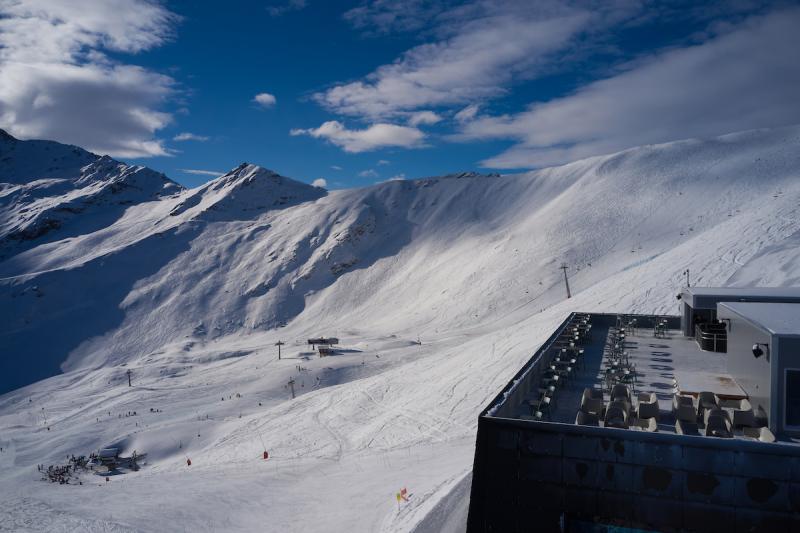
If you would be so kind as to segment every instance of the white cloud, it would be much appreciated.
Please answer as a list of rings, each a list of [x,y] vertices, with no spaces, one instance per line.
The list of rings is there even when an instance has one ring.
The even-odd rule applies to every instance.
[[[601,9],[596,16],[556,0],[534,2],[496,1],[484,0],[436,12],[436,40],[410,49],[394,62],[381,66],[362,80],[338,85],[314,95],[316,101],[331,111],[341,114],[376,119],[410,112],[424,107],[462,105],[502,95],[508,83],[519,78],[532,78],[550,68],[553,54],[562,50],[582,31],[613,17]],[[357,26],[378,20],[383,16],[395,17],[394,11],[383,9],[373,13],[357,11],[349,17]],[[394,2],[374,2],[371,7],[380,4],[398,4]]]
[[[209,140],[208,136],[199,135],[188,132],[183,132],[173,137],[173,141],[179,141],[177,142],[186,141],[193,141],[204,142]]]
[[[360,177],[371,178],[375,178],[379,177],[379,174],[373,169],[368,169],[358,173],[359,178]]]
[[[315,179],[312,183],[312,186],[320,188],[325,188],[327,187],[327,183],[326,179],[322,178],[317,178],[319,179]]]
[[[377,164],[378,166],[382,166],[391,164],[391,162],[387,160],[383,159],[379,160],[378,159]]]
[[[342,167],[336,165],[332,165],[330,168],[337,171],[341,171],[342,169]]]
[[[183,173],[195,175],[206,175],[218,177],[226,173],[225,172],[213,171],[209,170],[193,169],[178,169]]]
[[[426,110],[413,113],[409,116],[408,124],[412,126],[425,125],[430,125],[438,123],[442,120],[440,116],[435,113],[431,111]]]
[[[472,104],[468,106],[455,113],[454,117],[456,121],[462,123],[471,121],[475,118],[479,110],[479,106],[476,104]]]
[[[278,17],[283,15],[288,12],[300,10],[305,8],[307,4],[306,0],[289,0],[282,4],[269,6],[266,8],[268,13],[273,17]]]
[[[255,95],[253,99],[254,102],[265,108],[268,108],[276,104],[276,100],[275,96],[269,93],[263,92]]]
[[[161,45],[170,37],[178,17],[157,3],[143,0],[28,0],[24,2],[3,2],[0,6],[0,121],[11,134],[21,138],[45,138],[80,145],[94,151],[120,157],[143,157],[169,154],[160,139],[155,138],[155,133],[170,123],[173,117],[160,109],[176,92],[173,78],[137,66],[123,64],[106,55],[105,50],[124,53],[135,53]]]
[[[443,2],[426,0],[376,0],[345,12],[343,18],[349,22],[356,28],[364,31],[369,35],[385,34],[394,31],[415,31],[420,30],[434,17],[440,14],[444,10]]]
[[[356,153],[374,150],[385,147],[394,147],[413,148],[423,146],[424,133],[416,128],[384,123],[373,124],[364,129],[348,129],[341,123],[337,121],[327,121],[317,128],[301,129],[297,128],[290,131],[291,136],[306,135],[327,140],[347,152]]]
[[[568,96],[530,106],[528,110],[516,114],[479,118],[463,126],[459,139],[509,138],[520,141],[508,150],[483,162],[484,166],[498,168],[526,168],[562,163],[589,156],[612,152],[633,146],[690,137],[706,137],[747,129],[800,123],[800,69],[797,62],[797,52],[800,48],[800,9],[792,9],[760,17],[753,17],[728,32],[700,45],[670,50],[638,62],[616,76],[591,83]]]
[[[403,173],[399,173],[387,179],[386,181],[401,181],[406,179],[406,175]]]

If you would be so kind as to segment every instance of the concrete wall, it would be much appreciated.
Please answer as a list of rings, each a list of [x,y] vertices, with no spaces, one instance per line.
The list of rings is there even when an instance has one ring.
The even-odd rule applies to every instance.
[[[658,531],[717,531],[727,533],[742,531],[788,532],[800,530],[800,447],[707,437],[694,437],[663,433],[651,433],[543,422],[533,422],[480,417],[467,532],[500,531],[558,531],[563,518],[570,532],[575,521],[604,523]]]
[[[771,415],[772,407],[770,403],[772,372],[770,360],[774,356],[771,336],[766,332],[755,327],[737,315],[720,306],[719,318],[729,319],[727,346],[727,360],[728,372],[749,396],[754,409],[761,407],[769,415],[770,429],[775,433],[777,428]],[[771,351],[768,358],[765,348],[765,355],[756,359],[752,352],[752,346],[756,343],[769,343]]]
[[[774,394],[777,406],[777,410],[776,423],[779,431],[783,433],[796,436],[800,436],[800,430],[796,429],[792,430],[787,430],[785,423],[785,415],[784,410],[786,397],[785,384],[785,371],[787,368],[800,369],[800,338],[796,337],[779,337],[774,341],[777,345],[777,360],[775,366],[774,380],[775,388]]]
[[[692,309],[687,300],[688,299],[683,299],[681,307],[681,330],[684,336],[690,337],[693,336],[694,332],[693,314]]]

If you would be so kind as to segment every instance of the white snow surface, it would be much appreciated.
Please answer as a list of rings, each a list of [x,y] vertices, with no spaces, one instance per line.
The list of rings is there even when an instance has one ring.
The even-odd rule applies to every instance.
[[[130,205],[166,197],[179,192],[184,189],[161,174],[143,166],[131,166],[114,160],[107,156],[98,156],[80,148],[49,141],[34,140],[20,141],[0,129],[0,261],[45,242],[63,240],[70,236],[90,233],[109,225],[119,218]]]
[[[695,285],[793,285],[800,279],[800,126],[649,146],[519,175],[493,176],[466,174],[326,192],[247,164],[201,187],[134,203],[108,224],[18,249],[0,263],[0,379],[23,386],[0,397],[0,530],[156,531],[209,530],[302,531],[458,531],[463,529],[478,414],[571,310],[675,314],[686,267]],[[36,467],[109,446],[149,454],[141,471],[111,477],[87,476],[82,487],[39,482]],[[340,337],[342,353],[321,359],[310,354],[304,339],[319,335]],[[568,263],[573,298],[566,301],[559,264]],[[398,505],[394,494],[405,486],[412,497]],[[76,215],[91,227],[93,210]],[[277,360],[276,341],[283,340],[283,360]],[[126,370],[132,370],[133,387],[127,387]],[[286,386],[294,378],[297,399]]]

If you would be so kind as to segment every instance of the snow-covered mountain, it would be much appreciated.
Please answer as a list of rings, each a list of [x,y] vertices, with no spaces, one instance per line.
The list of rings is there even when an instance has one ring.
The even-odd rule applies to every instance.
[[[674,296],[688,267],[694,284],[792,284],[800,277],[797,243],[800,238],[800,126],[642,147],[519,175],[489,176],[470,173],[327,192],[246,164],[198,188],[138,197],[113,219],[94,223],[91,210],[74,215],[91,230],[12,249],[0,264],[1,390],[8,390],[64,369],[66,373],[0,396],[0,444],[10,447],[8,480],[23,487],[7,507],[7,524],[43,524],[67,503],[58,486],[38,494],[27,466],[111,444],[149,452],[150,466],[108,487],[86,487],[86,504],[70,504],[69,519],[81,527],[162,530],[167,510],[143,516],[113,503],[119,496],[155,508],[181,509],[181,527],[294,530],[434,530],[459,525],[430,520],[429,511],[446,505],[458,518],[468,480],[477,413],[571,309],[675,313]],[[305,359],[304,339],[316,335],[338,335],[346,349],[337,357]],[[416,496],[399,510],[392,495],[405,484]],[[568,263],[573,298],[566,302],[559,264]],[[284,360],[276,360],[274,343],[286,341]],[[300,396],[293,401],[285,384],[292,377]],[[270,463],[256,461],[264,445],[272,452]],[[146,414],[133,421],[116,415],[131,410]],[[125,373],[130,368],[136,385],[128,389]],[[113,518],[96,510],[113,507]]]
[[[0,260],[26,249],[72,236],[90,233],[112,224],[129,205],[167,197],[181,191],[182,187],[164,176],[146,167],[125,165],[107,156],[98,156],[80,148],[49,141],[36,140],[20,141],[0,129]]]

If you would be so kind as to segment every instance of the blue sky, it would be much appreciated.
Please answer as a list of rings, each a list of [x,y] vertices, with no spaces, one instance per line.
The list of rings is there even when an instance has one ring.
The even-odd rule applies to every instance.
[[[787,2],[614,2],[479,0],[467,2],[396,0],[337,2],[302,0],[266,2],[211,2],[123,0],[26,0],[0,6],[0,127],[21,138],[51,138],[155,168],[186,185],[195,186],[247,160],[307,182],[323,178],[329,188],[361,186],[393,178],[413,178],[466,170],[511,172],[557,164],[643,144],[800,122],[800,69],[794,55],[800,47],[798,6]]]

